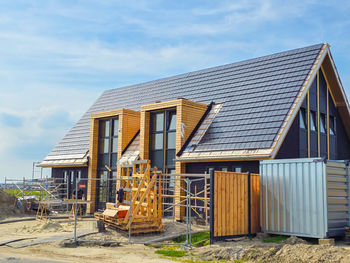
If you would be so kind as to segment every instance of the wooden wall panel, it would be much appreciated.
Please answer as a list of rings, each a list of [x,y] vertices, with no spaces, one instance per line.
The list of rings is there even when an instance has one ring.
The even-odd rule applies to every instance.
[[[149,159],[149,145],[150,115],[150,111],[171,108],[176,108],[177,119],[176,130],[176,152],[180,151],[182,146],[193,130],[207,109],[207,105],[205,104],[195,102],[184,99],[178,99],[169,101],[156,103],[142,106],[141,108],[140,137],[140,157],[142,160]],[[180,221],[185,215],[185,208],[177,206],[175,208],[175,218]],[[185,173],[185,164],[176,163],[175,165],[176,173]],[[175,193],[177,196],[184,195],[179,187],[175,187]],[[174,199],[177,204],[181,201],[180,197]],[[184,187],[183,181],[181,186]],[[181,184],[179,180],[178,184]]]
[[[118,145],[118,158],[121,156],[122,152],[133,137],[139,129],[140,121],[140,113],[136,111],[125,109],[117,109],[117,110],[102,112],[95,113],[91,115],[90,140],[89,157],[90,155],[89,163],[88,178],[97,178],[98,145],[99,120],[103,118],[109,118],[118,116],[119,120]],[[87,208],[87,212],[90,213],[94,212],[95,208],[96,195],[97,189],[97,184],[95,180],[89,180],[88,184],[87,199],[92,202]],[[118,176],[120,176],[120,168],[118,164],[117,169]],[[118,189],[119,184],[115,185]]]
[[[251,229],[252,233],[256,233],[260,231],[260,175],[258,174],[251,174],[251,220],[252,224],[251,225]]]
[[[98,136],[99,124],[98,119],[93,119],[92,117],[91,121],[90,130],[90,136],[89,157],[88,178],[96,178],[97,174],[97,165],[98,147],[97,149],[98,141]],[[91,203],[87,205],[87,213],[91,213],[94,212],[95,208],[96,192],[96,181],[94,180],[88,180],[87,199],[87,200],[92,201]]]
[[[248,173],[225,172],[219,171],[215,171],[214,182],[214,237],[234,236],[245,235],[249,234],[249,215],[248,211],[249,207],[248,200],[249,202],[248,193],[249,195],[248,186]],[[260,197],[259,174],[251,174],[251,183],[250,187],[251,199],[251,233],[256,233],[260,228],[260,219],[259,221],[260,212],[259,208],[260,204]]]
[[[198,123],[201,118],[207,109],[207,105],[186,100],[181,100],[181,104],[177,108],[177,126],[176,131],[177,129],[176,136],[176,153],[179,152],[182,146]],[[182,220],[185,215],[185,207],[175,206],[175,220]],[[176,173],[186,173],[186,166],[184,163],[180,163],[176,162]],[[184,196],[183,191],[179,187],[175,187],[175,194],[178,196]],[[178,203],[183,200],[179,198],[175,198],[175,202]],[[184,185],[181,186],[184,187]]]
[[[141,112],[140,123],[140,159],[144,160],[149,159],[149,147],[150,119],[150,113],[151,112],[142,110]]]

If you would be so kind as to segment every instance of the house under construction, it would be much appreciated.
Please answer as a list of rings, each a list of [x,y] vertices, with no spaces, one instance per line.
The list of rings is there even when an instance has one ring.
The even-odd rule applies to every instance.
[[[322,157],[329,159],[350,159],[350,108],[336,68],[328,44],[319,44],[253,59],[193,72],[140,84],[105,91],[74,126],[44,159],[39,166],[52,168],[52,177],[63,178],[70,186],[70,192],[74,187],[76,178],[82,178],[81,184],[87,188],[87,198],[92,201],[89,212],[105,207],[106,202],[116,202],[116,184],[111,179],[121,176],[121,165],[136,160],[150,160],[152,166],[165,173],[205,173],[214,170],[259,173],[259,160],[287,158]],[[83,182],[87,178],[101,178],[98,181]],[[172,184],[168,181],[167,189],[172,189]]]

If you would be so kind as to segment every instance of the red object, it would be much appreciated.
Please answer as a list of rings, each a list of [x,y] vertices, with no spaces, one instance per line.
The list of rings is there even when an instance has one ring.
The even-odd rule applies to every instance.
[[[79,184],[79,188],[86,188],[86,185],[84,184]]]
[[[118,211],[117,214],[117,218],[125,218],[128,211],[129,210],[120,210],[122,211]]]

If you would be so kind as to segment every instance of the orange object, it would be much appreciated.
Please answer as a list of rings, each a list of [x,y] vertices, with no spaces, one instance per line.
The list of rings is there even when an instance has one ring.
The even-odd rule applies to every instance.
[[[129,210],[120,210],[122,211],[118,211],[117,216],[117,218],[125,218],[128,211]]]

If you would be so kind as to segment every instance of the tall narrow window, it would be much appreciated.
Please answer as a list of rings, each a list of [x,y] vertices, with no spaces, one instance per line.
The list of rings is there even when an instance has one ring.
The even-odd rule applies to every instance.
[[[335,118],[333,116],[329,116],[329,134],[331,135],[335,135]]]
[[[99,179],[100,179],[97,183],[98,187],[97,202],[97,208],[103,208],[106,202],[115,202],[116,183],[115,185],[116,173],[116,166],[118,155],[118,139],[119,125],[118,118],[110,118],[108,119],[103,119],[99,121],[99,133],[98,170],[97,174]]]
[[[164,112],[158,112],[153,114],[152,113],[151,120],[152,118],[151,125],[151,156],[152,166],[156,166],[157,168],[162,170],[164,165],[164,116]]]
[[[150,117],[150,158],[152,166],[156,167],[164,173],[170,174],[175,172],[175,165],[176,137],[176,110],[172,109],[167,110],[151,112]],[[168,203],[172,203],[172,199],[165,196],[169,195],[173,195],[174,193],[175,182],[171,176],[169,180],[164,180],[162,183],[162,190],[164,195],[163,200],[163,206],[164,216],[170,215],[169,212],[165,212],[169,209]]]
[[[322,133],[326,133],[326,121],[325,114],[320,114],[320,132]]]
[[[303,108],[301,108],[299,112],[299,116],[300,128],[305,129],[306,129],[307,126],[306,121],[306,116],[305,109]]]
[[[317,131],[316,120],[316,113],[314,111],[310,111],[310,130],[313,131]]]
[[[174,161],[175,157],[176,145],[176,110],[164,110],[164,111],[151,112],[150,142],[150,158],[153,166],[155,166],[159,169],[166,173],[170,173],[175,167],[175,163]]]

